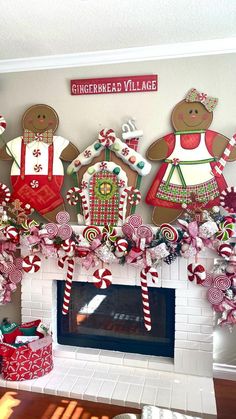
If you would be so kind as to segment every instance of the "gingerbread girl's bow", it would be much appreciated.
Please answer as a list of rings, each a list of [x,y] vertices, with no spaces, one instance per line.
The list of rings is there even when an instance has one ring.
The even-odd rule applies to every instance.
[[[218,100],[217,98],[207,96],[207,94],[198,92],[195,88],[192,88],[187,94],[185,100],[187,102],[198,102],[202,103],[207,110],[208,112],[212,112],[215,108],[217,106]]]

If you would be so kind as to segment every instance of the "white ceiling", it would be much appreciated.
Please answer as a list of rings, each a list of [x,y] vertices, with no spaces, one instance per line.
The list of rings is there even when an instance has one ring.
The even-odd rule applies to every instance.
[[[71,54],[138,47],[186,42],[236,37],[236,0],[0,0],[1,13],[0,28],[0,61],[19,58],[25,58],[65,54]]]

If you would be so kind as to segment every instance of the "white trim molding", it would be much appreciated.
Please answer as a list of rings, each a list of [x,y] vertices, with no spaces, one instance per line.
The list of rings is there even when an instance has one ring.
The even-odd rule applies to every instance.
[[[215,363],[213,365],[213,377],[216,378],[229,380],[236,381],[236,365],[231,365]]]
[[[44,56],[22,58],[14,59],[0,60],[0,73],[5,73],[40,70],[79,67],[121,63],[159,60],[199,56],[210,55],[227,54],[236,52],[236,37],[229,38],[180,43],[170,44],[120,49],[97,51],[72,54]]]

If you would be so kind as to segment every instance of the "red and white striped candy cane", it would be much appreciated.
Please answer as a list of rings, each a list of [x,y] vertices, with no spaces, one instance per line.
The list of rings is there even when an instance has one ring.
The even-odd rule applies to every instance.
[[[225,165],[229,158],[231,152],[236,142],[236,134],[234,134],[228,143],[220,159],[212,170],[213,175],[217,176],[215,177],[219,177],[221,176],[224,169]]]
[[[78,194],[81,198],[83,211],[83,215],[86,221],[89,217],[89,209],[87,200],[82,189],[78,187],[74,187],[70,189],[69,189],[67,193],[66,198],[69,204],[73,206],[76,205],[79,199]]]
[[[6,122],[3,116],[1,114],[0,117],[0,135],[5,131],[6,127]]]
[[[127,198],[127,194],[128,196],[128,198],[131,205],[136,205],[140,202],[141,198],[141,194],[139,190],[134,188],[133,186],[129,186],[131,187],[126,187],[123,191],[120,197],[119,206],[119,217],[122,221],[123,219],[123,215],[125,199]],[[136,195],[136,199],[133,198],[134,195]]]
[[[67,262],[68,262],[67,274],[64,292],[64,294],[62,312],[63,315],[67,315],[68,313],[70,300],[72,284],[73,277],[74,271],[74,267],[75,263],[74,258],[70,258],[66,255],[58,261],[58,266],[63,269],[66,261]]]
[[[156,282],[157,277],[158,279],[158,274],[155,268],[151,267],[152,266],[148,266],[144,268],[143,268],[140,273],[141,282],[142,298],[143,307],[144,319],[144,323],[145,327],[149,332],[151,329],[151,318],[149,302],[148,290],[147,281],[147,276],[149,273],[152,277],[153,282]]]

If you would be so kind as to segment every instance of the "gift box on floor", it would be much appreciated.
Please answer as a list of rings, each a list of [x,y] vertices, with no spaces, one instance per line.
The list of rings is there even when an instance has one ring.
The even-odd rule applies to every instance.
[[[49,335],[40,339],[16,348],[8,344],[0,344],[0,352],[2,357],[1,370],[3,378],[10,381],[20,381],[38,378],[50,372],[53,368],[52,345],[52,337]]]

